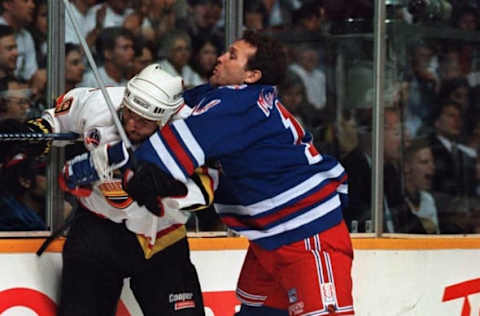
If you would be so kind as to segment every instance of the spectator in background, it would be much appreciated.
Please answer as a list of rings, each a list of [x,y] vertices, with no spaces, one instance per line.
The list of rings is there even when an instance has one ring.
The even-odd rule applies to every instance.
[[[433,182],[433,191],[450,195],[451,198],[462,198],[470,196],[474,193],[475,182],[474,178],[475,163],[476,155],[475,151],[461,143],[460,138],[463,124],[462,105],[450,100],[444,100],[439,106],[434,115],[434,132],[430,135],[431,140],[433,155],[436,167]]]
[[[397,232],[404,233],[425,234],[438,234],[441,232],[436,204],[434,196],[430,193],[435,166],[429,140],[422,138],[418,138],[411,141],[409,146],[405,150],[404,160],[405,194],[403,203],[395,207],[392,211],[397,219]]]
[[[459,29],[466,31],[477,31],[479,24],[479,16],[478,9],[467,5],[463,5],[461,6],[455,6],[452,16],[452,26]]]
[[[458,56],[459,66],[463,75],[467,77],[469,83],[472,87],[478,85],[480,81],[480,69],[477,68],[480,62],[479,57],[479,48],[474,43],[458,40],[453,43],[458,52]],[[477,31],[480,24],[480,18],[478,8],[473,7],[471,4],[464,4],[460,5],[455,5],[452,16],[452,26],[467,33],[473,32]]]
[[[45,219],[46,193],[45,160],[34,158],[44,150],[44,144],[20,142],[2,142],[0,148],[0,230],[46,230]],[[15,119],[2,119],[0,122],[0,132],[28,132],[25,123]]]
[[[130,70],[130,74],[126,77],[131,78],[138,73],[147,66],[153,63],[155,58],[154,57],[157,50],[156,46],[152,42],[148,41],[141,37],[136,36],[134,43],[134,49],[135,53],[133,61],[133,66]]]
[[[126,84],[133,62],[134,55],[133,42],[134,38],[131,32],[122,27],[106,27],[97,39],[96,45],[96,49],[99,58],[103,65],[98,70],[100,77],[105,85],[117,86]],[[79,86],[88,87],[99,87],[92,71],[90,70],[89,72],[85,73],[83,81]]]
[[[85,71],[85,66],[81,46],[71,43],[65,43],[65,92],[76,87],[83,79],[83,75]],[[38,95],[32,99],[32,104],[28,113],[28,119],[34,119],[40,117],[42,113],[48,106],[45,94]]]
[[[81,46],[71,43],[66,43],[65,46],[65,92],[66,92],[76,87],[83,80],[83,76],[86,68],[85,67]],[[37,116],[39,117],[41,113]]]
[[[88,30],[92,30],[99,24],[97,19],[103,16],[103,21],[101,21],[101,28],[118,27],[122,27],[127,16],[131,14],[134,10],[129,7],[130,0],[104,0],[106,1],[97,4],[89,9],[87,18]],[[98,18],[97,11],[101,10],[105,10],[105,14],[101,13]]]
[[[278,86],[280,99],[290,113],[294,115],[296,119],[300,122],[305,129],[312,132],[314,137],[314,144],[321,139],[317,136],[315,131],[319,131],[324,122],[322,115],[322,112],[314,107],[308,102],[305,88],[300,77],[295,73],[291,71],[288,71],[282,83]]]
[[[259,31],[265,29],[269,15],[268,14],[265,5],[262,0],[251,0],[253,1],[248,1],[244,3],[243,20],[245,29]]]
[[[1,3],[1,9],[0,24],[5,24],[11,26],[15,31],[15,35],[17,42],[18,51],[17,66],[15,74],[19,79],[33,82],[38,81],[40,86],[46,84],[46,73],[42,72],[37,72],[38,68],[35,52],[35,46],[32,35],[30,33],[26,28],[29,24],[33,22],[33,17],[35,8],[35,4],[34,0],[3,0]]]
[[[345,117],[339,126],[343,130],[338,137],[350,138],[345,140],[339,140],[340,144],[350,142],[350,152],[344,152],[341,161],[349,175],[349,204],[343,213],[350,228],[354,228],[359,232],[368,232],[367,221],[372,221],[371,212],[372,208],[371,199],[371,174],[372,170],[371,161],[371,153],[372,147],[371,138],[372,118],[371,107],[358,109],[351,118]],[[384,232],[391,233],[398,232],[398,224],[399,220],[393,212],[396,207],[403,203],[403,199],[402,158],[403,147],[408,143],[408,134],[402,131],[403,127],[399,110],[394,103],[389,105],[384,112],[384,197],[383,201],[384,213]],[[353,220],[356,224],[352,226]]]
[[[309,1],[302,4],[302,6],[293,12],[292,19],[292,23],[296,31],[306,31],[311,32],[326,31],[325,22],[326,24],[326,18],[325,11],[323,7],[322,2],[313,1]]]
[[[396,224],[398,221],[391,210],[403,202],[404,186],[402,174],[403,152],[404,148],[409,145],[410,140],[410,136],[404,127],[399,110],[396,108],[385,109],[384,114],[384,193],[385,197],[384,206],[385,208],[384,213],[386,228],[385,232],[397,232],[398,228]]]
[[[435,164],[431,145],[429,140],[425,138],[412,140],[405,152],[405,162],[404,167],[406,196],[405,199],[407,212],[401,214],[403,222],[406,226],[401,225],[401,231],[408,233],[445,234],[464,233],[472,232],[474,226],[470,222],[471,218],[467,216],[465,210],[458,208],[459,204],[449,196],[441,193],[432,191],[433,177],[435,173]],[[419,227],[414,219],[406,220],[412,214],[416,215],[421,223]]]
[[[0,81],[0,119],[15,119],[21,121],[27,120],[31,106],[31,92],[27,84],[12,77],[6,77]]]
[[[199,85],[203,82],[199,74],[194,71],[188,64],[191,56],[191,39],[187,32],[176,30],[169,33],[166,37],[162,47],[166,54],[166,58],[160,61],[159,63],[164,70],[174,76],[180,76],[184,79],[185,88],[190,88]]]
[[[413,116],[417,117],[423,122],[429,122],[431,119],[431,115],[434,107],[437,101],[437,94],[440,84],[437,72],[437,66],[435,60],[435,52],[432,45],[422,40],[417,40],[412,45],[411,50],[410,71],[407,75],[408,86],[409,86],[408,96],[409,96],[406,110]]]
[[[217,24],[220,18],[219,12],[223,7],[223,0],[188,0],[190,14],[189,14],[185,23],[186,24],[185,29],[192,39],[196,39],[216,37],[216,40],[221,43],[224,37],[223,31],[218,28]],[[224,50],[222,46],[220,50]]]
[[[96,4],[96,0],[70,0],[70,6],[73,15],[79,27],[80,34],[86,41],[89,47],[93,46],[97,37],[102,30],[106,12],[106,7],[105,5],[94,12],[90,12],[91,17],[88,16],[89,10]],[[69,15],[65,12],[65,43],[81,44],[75,31]],[[89,19],[94,21],[94,23],[89,22]]]
[[[301,1],[297,0],[262,0],[267,11],[268,20],[267,21],[267,28],[272,29],[277,29],[282,30],[291,25],[291,15],[294,10],[298,9],[301,5]]]
[[[217,42],[215,38],[208,38],[210,39],[197,40],[192,42],[193,46],[192,68],[198,73],[204,83],[208,82],[208,79],[211,75],[216,64],[219,53],[219,47],[221,47],[221,44]]]
[[[48,8],[46,0],[37,0],[33,22],[29,28],[30,31],[34,40],[35,46],[36,55],[37,63],[40,69],[45,69],[47,61],[47,41],[48,23],[47,24],[48,17]]]
[[[47,38],[48,26],[47,22],[48,18],[48,8],[46,0],[37,0],[34,17],[34,21],[30,28],[30,31],[34,39],[38,69],[34,79],[30,83],[30,88],[32,92],[32,104],[38,105],[41,109],[46,107],[46,94],[45,96],[47,81]]]
[[[465,141],[471,133],[477,117],[475,112],[477,111],[472,104],[473,97],[471,89],[467,80],[465,77],[451,78],[453,79],[443,80],[439,92],[439,98],[440,102],[445,100],[449,100],[453,101],[457,103],[461,106],[463,121],[462,132],[460,136],[462,142],[466,142]]]
[[[308,101],[317,109],[323,109],[326,104],[326,77],[324,72],[320,69],[320,65],[318,53],[316,49],[307,43],[302,43],[297,46],[295,50],[295,62],[289,66],[289,69],[298,75],[301,79],[306,89]]]
[[[123,24],[125,28],[129,29],[136,36],[140,36],[144,38],[148,41],[155,42],[159,41],[170,31],[174,29],[176,21],[176,17],[174,9],[175,0],[142,0],[134,3],[135,4],[134,11],[127,16]],[[156,57],[157,52],[155,52]]]
[[[0,24],[0,80],[8,76],[13,77],[15,70],[17,66],[18,50],[14,29],[7,25]]]
[[[460,66],[460,53],[457,47],[454,47],[453,44],[448,43],[447,45],[446,52],[439,55],[439,59],[438,74],[440,81],[452,79],[457,78],[464,76],[464,75]]]
[[[45,163],[39,160],[28,157],[24,152],[17,152],[6,159],[2,164],[0,171],[0,183],[1,187],[0,202],[0,231],[21,231],[48,230],[45,221],[46,193],[47,189],[47,181],[45,173]]]

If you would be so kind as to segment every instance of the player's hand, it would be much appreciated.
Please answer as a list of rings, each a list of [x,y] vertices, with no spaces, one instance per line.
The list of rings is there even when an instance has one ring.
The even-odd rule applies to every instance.
[[[162,216],[164,211],[162,206],[161,199],[165,197],[172,197],[185,196],[187,193],[186,185],[164,172],[153,163],[142,161],[137,164],[135,171],[127,170],[124,177],[124,189],[140,206],[144,206],[156,216]]]
[[[92,161],[90,152],[86,152],[73,158],[73,159],[66,162],[62,171],[62,176],[64,181],[64,185],[70,190],[73,190],[80,186],[87,185],[100,179]]]

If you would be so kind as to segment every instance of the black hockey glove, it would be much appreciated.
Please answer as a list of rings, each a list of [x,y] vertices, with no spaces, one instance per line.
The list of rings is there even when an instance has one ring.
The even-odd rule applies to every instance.
[[[134,171],[129,170],[125,173],[124,182],[124,189],[140,206],[144,206],[152,213],[157,216],[163,216],[164,211],[160,200],[165,197],[184,196],[187,194],[187,190],[186,185],[164,172],[158,167],[152,163],[143,161],[139,161]]]
[[[31,120],[27,122],[23,122],[15,119],[4,119],[0,121],[0,133],[11,134],[37,133],[42,134],[51,133],[51,127],[45,120],[41,119]],[[51,141],[41,140],[26,140],[24,141],[5,141],[0,143],[0,154],[5,155],[12,151],[21,151],[32,157],[43,155],[48,153],[51,145]]]

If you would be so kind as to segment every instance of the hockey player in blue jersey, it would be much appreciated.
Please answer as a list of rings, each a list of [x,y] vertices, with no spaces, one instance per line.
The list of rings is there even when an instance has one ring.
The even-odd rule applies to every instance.
[[[312,144],[312,138],[283,106],[275,87],[282,78],[286,68],[286,60],[280,43],[254,32],[246,32],[242,38],[234,42],[224,54],[219,57],[209,83],[184,92],[185,102],[195,109],[188,118],[171,122],[136,149],[134,153],[137,161],[142,161],[151,168],[158,168],[183,182],[198,167],[212,161],[216,162],[218,172],[210,170],[212,178],[218,177],[218,186],[215,192],[215,206],[225,224],[235,231],[247,237],[250,243],[239,279],[236,293],[243,306],[237,316],[256,315],[274,316],[301,315],[354,315],[351,272],[353,254],[350,237],[342,216],[347,193],[347,176],[342,166],[333,157],[320,154]],[[134,174],[127,184],[127,190],[139,203],[150,204],[158,197],[146,194],[143,188],[155,186],[146,184],[141,172]],[[120,143],[108,149],[108,158],[111,163],[124,159]],[[70,175],[70,182],[81,184],[85,173],[95,173],[95,168],[82,166],[78,175]]]

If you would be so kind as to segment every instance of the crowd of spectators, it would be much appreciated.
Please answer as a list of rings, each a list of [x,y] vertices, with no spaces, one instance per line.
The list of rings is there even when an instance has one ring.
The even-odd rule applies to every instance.
[[[480,49],[473,36],[480,25],[480,1],[417,0],[386,3],[389,22],[418,28],[436,26],[452,31],[449,38],[419,32],[407,38],[405,48],[388,51],[387,64],[393,65],[395,76],[386,79],[384,95],[384,231],[391,233],[480,233],[480,162]],[[284,82],[277,87],[284,106],[313,134],[315,144],[321,152],[338,156],[348,171],[350,185],[350,206],[344,211],[347,224],[355,232],[371,231],[372,226],[371,202],[373,74],[373,43],[361,37],[345,42],[348,35],[373,33],[374,0],[244,0],[243,28],[266,32],[285,40],[285,50],[289,59],[289,70]],[[167,72],[183,77],[186,89],[207,82],[218,57],[225,49],[225,0],[70,0],[70,7],[84,37],[99,67],[100,77],[106,85],[125,85],[130,78],[151,62],[159,62]],[[0,0],[0,118],[21,121],[37,117],[48,104],[45,94],[47,79],[47,23],[48,9],[46,0]],[[93,73],[87,63],[70,19],[66,13],[65,20],[65,91],[78,87],[98,87]],[[190,226],[205,229],[223,229],[212,208],[194,220]],[[2,171],[16,160],[31,166],[33,157],[16,156],[19,152],[1,160]],[[346,51],[346,60],[338,59]]]

